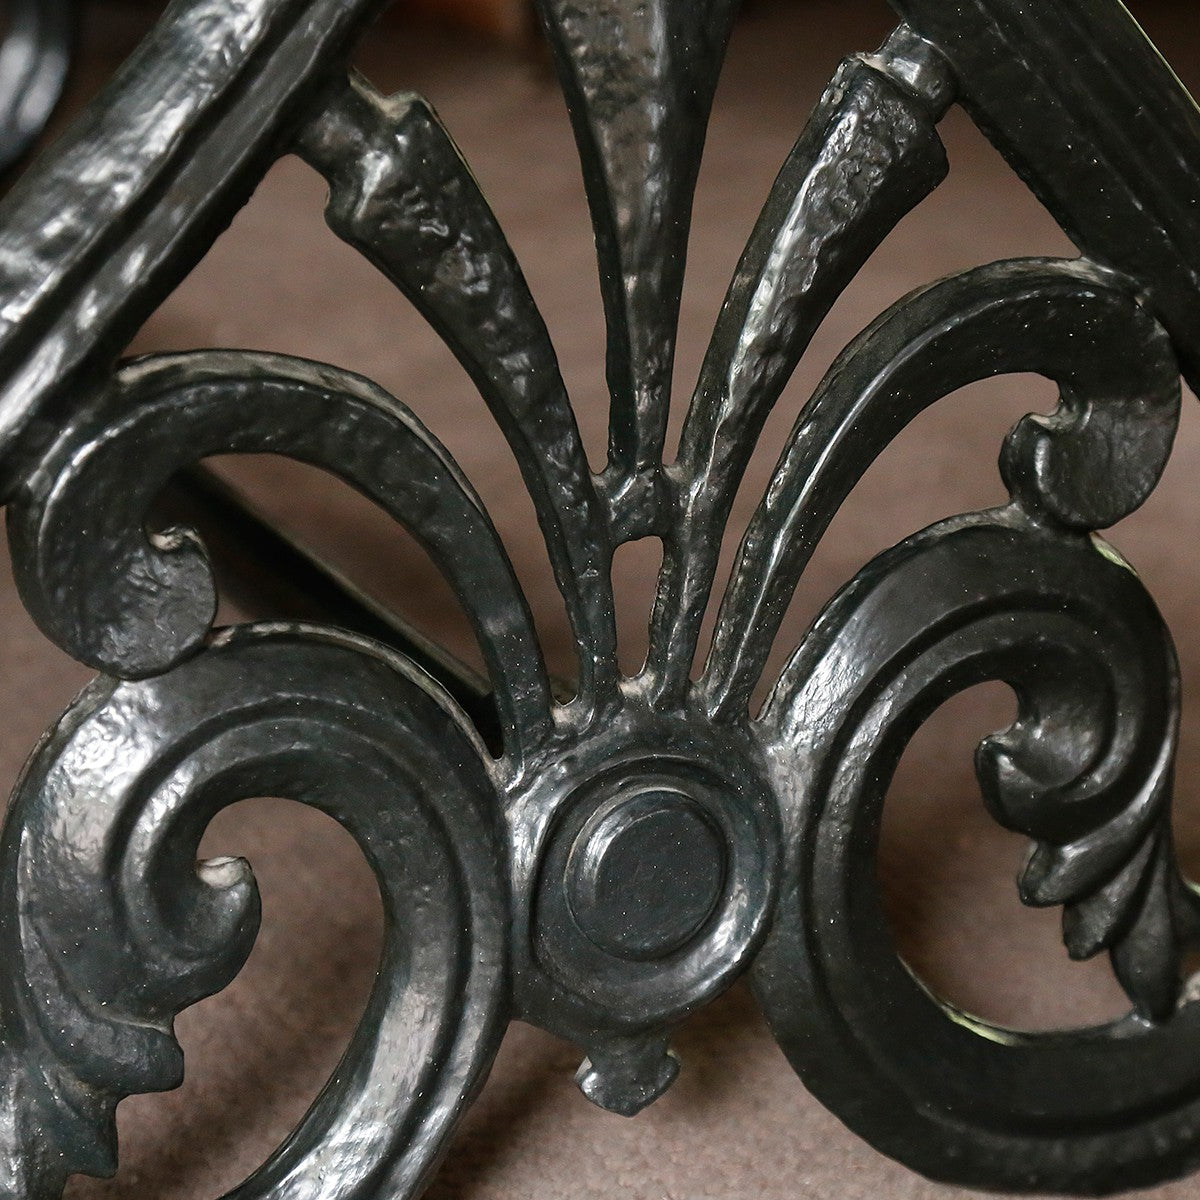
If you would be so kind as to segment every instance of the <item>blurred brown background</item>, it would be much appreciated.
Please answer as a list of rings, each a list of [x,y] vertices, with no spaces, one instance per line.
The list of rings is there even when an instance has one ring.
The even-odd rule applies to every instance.
[[[579,1056],[570,1045],[517,1026],[430,1194],[437,1200],[587,1200],[619,1196],[634,1200],[808,1200],[878,1196],[947,1200],[967,1194],[928,1183],[874,1154],[810,1099],[778,1053],[744,989],[738,988],[679,1034],[684,1071],[672,1092],[633,1122],[592,1109],[570,1083]],[[178,1023],[190,1071],[180,1092],[130,1100],[121,1107],[122,1170],[114,1182],[75,1181],[72,1200],[202,1200],[235,1185],[288,1132],[333,1066],[365,1001],[378,951],[380,914],[373,881],[350,838],[322,816],[266,798],[237,805],[214,823],[206,849],[249,857],[263,886],[265,928],[246,971],[225,993],[190,1010]],[[293,352],[368,374],[411,404],[456,456],[489,505],[525,584],[554,667],[569,670],[568,633],[521,481],[499,435],[456,363],[399,296],[323,227],[323,183],[298,161],[281,161],[203,264],[139,335],[137,351],[223,345]],[[497,0],[411,0],[365,39],[358,63],[381,89],[419,89],[436,104],[495,206],[542,305],[595,462],[605,447],[603,328],[588,218],[565,110],[519,5]],[[882,864],[897,936],[910,963],[941,993],[990,1019],[1032,1027],[1087,1023],[1122,1010],[1106,964],[1070,965],[1059,943],[1056,913],[1022,910],[1012,881],[1024,847],[984,815],[970,767],[974,742],[1010,718],[1012,699],[988,687],[949,704],[917,737],[892,788]],[[884,0],[758,0],[736,28],[701,174],[678,360],[675,429],[731,272],[774,174],[841,56],[878,45],[893,22]],[[944,122],[952,178],[896,231],[831,314],[768,427],[726,541],[727,563],[796,412],[837,352],[889,303],[931,278],[1004,256],[1071,252],[1066,240],[960,112]],[[1039,378],[1013,377],[966,389],[919,418],[882,456],[839,515],[808,572],[775,652],[777,667],[824,602],[875,553],[933,520],[1003,498],[995,460],[1003,434],[1024,411],[1054,406],[1052,390]],[[426,560],[385,518],[329,479],[286,462],[251,460],[222,465],[267,509],[456,652],[475,657],[464,622]],[[1156,593],[1178,637],[1188,698],[1200,683],[1200,624],[1193,619],[1198,521],[1192,483],[1200,457],[1200,412],[1187,407],[1175,459],[1156,497],[1112,536]],[[0,571],[0,670],[8,688],[0,773],[7,788],[31,744],[87,677],[39,635],[20,608],[5,571]],[[80,65],[69,102],[76,108],[124,58],[156,5],[85,2]],[[1141,1],[1131,6],[1188,84],[1200,88],[1200,27],[1193,4]],[[643,653],[656,554],[641,543],[617,559],[624,659],[632,670]],[[1186,706],[1178,815],[1180,854],[1200,873],[1200,705]],[[1163,1200],[1194,1197],[1199,1183],[1185,1182],[1152,1192]]]

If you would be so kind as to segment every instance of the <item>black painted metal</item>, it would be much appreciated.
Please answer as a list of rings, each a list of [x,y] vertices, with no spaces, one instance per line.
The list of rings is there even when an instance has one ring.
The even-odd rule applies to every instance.
[[[354,583],[296,538],[281,532],[229,485],[202,466],[181,472],[168,483],[157,503],[151,525],[161,529],[182,525],[196,530],[210,556],[219,593],[251,620],[288,620],[331,625],[383,644],[411,661],[436,680],[468,716],[489,745],[499,748],[500,730],[488,680],[357,588]]]
[[[24,156],[45,128],[61,97],[69,69],[72,34],[72,0],[8,0],[4,13],[3,40],[0,44],[0,172],[6,171]]]
[[[747,971],[782,1049],[814,1092],[873,1145],[933,1177],[987,1187],[1103,1192],[1147,1183],[1200,1166],[1200,1006],[1181,980],[1184,952],[1200,943],[1200,898],[1174,865],[1169,816],[1180,695],[1171,639],[1136,574],[1098,534],[1144,502],[1168,460],[1180,411],[1180,365],[1196,379],[1200,113],[1116,0],[894,0],[905,22],[878,52],[845,61],[784,165],[731,284],[671,463],[665,460],[665,422],[690,207],[709,109],[735,8],[731,0],[540,0],[585,165],[608,322],[609,464],[591,474],[545,326],[504,236],[449,135],[420,96],[383,97],[342,65],[369,0],[177,0],[132,63],[0,206],[0,462],[17,583],[32,615],[56,643],[104,672],[48,735],[19,783],[0,846],[0,1176],[6,1195],[56,1197],[70,1172],[114,1169],[112,1110],[122,1095],[174,1086],[183,1068],[171,1018],[236,974],[257,930],[257,894],[245,863],[193,861],[203,827],[219,808],[247,794],[282,794],[329,810],[359,839],[379,879],[389,930],[375,992],[341,1067],[295,1134],[236,1196],[360,1198],[416,1195],[515,1016],[572,1038],[586,1053],[578,1083],[597,1104],[632,1115],[672,1083],[672,1027]],[[525,599],[483,506],[448,455],[402,404],[358,376],[294,358],[216,351],[117,363],[133,330],[199,258],[275,157],[292,150],[330,180],[329,224],[401,288],[457,354],[512,448],[534,501],[577,642],[580,677],[571,697],[548,680]],[[994,1027],[943,1004],[908,975],[884,923],[873,867],[881,803],[904,744],[932,709],[960,689],[996,678],[1018,694],[1017,721],[981,744],[976,763],[989,811],[1034,844],[1019,886],[1025,903],[1063,907],[1066,948],[1077,958],[1106,951],[1132,1005],[1127,1018],[1099,1028],[1032,1035]],[[823,316],[877,244],[947,173],[936,123],[959,98],[1079,244],[1080,259],[1000,262],[931,285],[897,303],[847,348],[803,410],[743,539],[706,663],[693,662],[731,504],[764,422]],[[1009,504],[936,524],[871,562],[824,610],[756,715],[749,708],[783,612],[824,529],[871,461],[919,411],[972,380],[1018,370],[1040,372],[1060,386],[1059,409],[1018,422],[1000,454]],[[206,455],[282,453],[335,472],[410,529],[448,578],[473,622],[490,678],[484,686],[192,469]],[[666,545],[646,669],[630,680],[618,671],[610,567],[617,546],[653,533]],[[156,521],[162,497],[213,544],[221,584],[250,580],[270,610],[302,619],[213,632],[215,573],[195,532]]]

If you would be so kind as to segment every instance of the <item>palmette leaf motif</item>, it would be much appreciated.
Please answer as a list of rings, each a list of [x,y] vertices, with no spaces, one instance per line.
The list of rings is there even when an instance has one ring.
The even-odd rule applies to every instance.
[[[664,698],[686,688],[701,620],[713,581],[724,527],[762,427],[830,306],[891,229],[944,179],[948,162],[935,125],[948,99],[930,47],[913,43],[901,30],[876,58],[852,58],[842,65],[779,174],[730,285],[683,428],[675,474],[679,498],[677,514],[665,542],[663,574],[653,616],[649,669]],[[925,68],[915,91],[889,74],[886,66],[909,55]]]
[[[538,0],[576,133],[595,230],[608,332],[608,376],[612,399],[609,452],[614,492],[653,483],[661,468],[693,196],[709,114],[738,2],[734,0],[697,0],[693,3],[629,3],[625,0]]]
[[[557,579],[581,650],[579,687],[585,698],[611,690],[615,683],[615,628],[609,567],[612,551],[606,524],[548,332],[509,245],[460,155],[430,107],[417,95],[382,98],[363,80],[354,77],[340,96],[300,136],[300,152],[331,180],[328,220],[333,230],[376,264],[420,310],[467,368],[513,449],[538,512]]]
[[[70,1173],[115,1169],[114,1107],[124,1095],[175,1086],[183,1069],[173,1016],[233,978],[253,943],[260,912],[248,864],[194,861],[204,826],[222,806],[264,792],[319,806],[355,835],[378,878],[388,930],[375,990],[343,1061],[292,1137],[233,1195],[239,1199],[370,1200],[417,1195],[485,1074],[510,1017],[534,1022],[581,1045],[580,1087],[595,1103],[631,1115],[672,1084],[674,1026],[747,970],[782,1049],[815,1093],[872,1144],[932,1176],[981,1186],[1091,1191],[1150,1182],[1200,1163],[1200,1008],[1180,986],[1182,956],[1200,940],[1200,904],[1174,859],[1169,812],[1179,720],[1178,669],[1168,631],[1133,569],[1097,534],[1140,506],[1158,482],[1175,438],[1197,264],[1165,260],[1196,211],[1176,161],[1200,143],[1196,112],[1116,1],[1033,14],[1023,0],[895,1],[908,18],[877,53],[845,60],[783,165],[732,280],[670,462],[665,441],[688,229],[705,129],[736,7],[734,0],[537,0],[576,133],[594,226],[608,329],[609,460],[593,475],[543,317],[481,188],[430,105],[412,92],[386,98],[340,63],[370,0],[177,0],[130,67],[0,207],[0,464],[17,587],[40,628],[74,657],[105,671],[47,736],[18,784],[0,848],[0,1190],[33,1200],[57,1197]],[[217,350],[114,362],[143,318],[196,261],[274,158],[292,149],[329,181],[328,224],[401,289],[457,356],[515,455],[534,504],[579,653],[575,698],[552,689],[528,606],[497,530],[454,460],[402,402],[346,370],[276,355]],[[1033,844],[1018,886],[1026,904],[1062,906],[1065,944],[1075,958],[1107,951],[1133,1011],[1109,1026],[1031,1035],[990,1025],[941,1002],[911,975],[892,944],[873,872],[882,804],[906,741],[940,702],[987,679],[1013,687],[1018,719],[980,744],[976,768],[990,813]],[[214,453],[281,453],[332,472],[385,510],[421,544],[462,601],[487,667],[500,742],[490,750],[439,682],[375,641],[308,624],[259,624],[213,633],[216,587],[204,545],[189,529],[151,529],[153,501],[174,473]],[[705,661],[695,661],[722,538],[759,434],[828,310],[880,242],[947,174],[937,123],[957,94],[1093,258],[997,262],[927,286],[894,305],[847,347],[801,412],[740,546]],[[1029,370],[1059,385],[1059,409],[1019,421],[1000,454],[1010,504],[932,525],[868,564],[821,613],[756,715],[749,707],[789,600],[832,517],[875,457],[920,411],[974,380]],[[621,543],[654,534],[665,544],[646,667],[625,679],[617,666],[612,559]],[[1097,105],[1128,114],[1130,73],[1099,69],[1116,51],[1134,58],[1163,114],[1151,137],[1161,169],[1094,118]],[[1073,140],[1066,171],[1026,110],[1041,97]],[[1081,42],[1094,59],[1084,80],[1065,85],[1049,50]],[[1121,186],[1089,202],[1070,173],[1108,164]],[[1020,50],[967,79],[977,44]],[[1187,197],[1141,197],[1134,163]],[[1114,214],[1150,254],[1146,275],[1122,242]]]

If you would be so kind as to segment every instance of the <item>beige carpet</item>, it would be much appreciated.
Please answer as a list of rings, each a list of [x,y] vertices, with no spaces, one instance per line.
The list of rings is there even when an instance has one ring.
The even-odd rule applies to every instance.
[[[668,1096],[632,1122],[591,1108],[571,1084],[578,1052],[540,1032],[517,1026],[430,1194],[438,1200],[596,1200],[852,1199],[866,1196],[948,1200],[965,1193],[927,1183],[869,1150],[807,1095],[772,1042],[747,993],[739,988],[679,1034],[684,1071]],[[288,1132],[334,1064],[365,1001],[379,942],[380,912],[371,877],[351,840],[327,819],[278,800],[255,800],[222,814],[207,839],[210,851],[244,853],[254,864],[265,898],[265,928],[245,973],[224,993],[186,1013],[179,1024],[190,1074],[179,1092],[129,1100],[120,1110],[122,1169],[114,1182],[74,1181],[73,1200],[201,1200],[235,1185]],[[454,453],[489,503],[536,609],[553,665],[568,667],[567,632],[519,477],[487,415],[447,352],[382,281],[323,228],[321,183],[298,162],[279,163],[231,231],[139,337],[139,350],[228,345],[296,352],[369,374],[412,404]],[[1056,914],[1022,910],[1011,881],[1024,847],[983,815],[970,766],[973,742],[1006,719],[1011,703],[1000,689],[983,689],[947,706],[921,734],[906,758],[890,800],[883,867],[898,936],[909,960],[940,992],[988,1018],[1033,1027],[1086,1023],[1122,1008],[1105,964],[1069,965],[1058,941]],[[361,65],[381,88],[421,90],[436,103],[491,197],[542,303],[593,454],[604,447],[603,330],[588,223],[563,106],[542,64],[433,33],[397,29],[365,46]],[[738,26],[718,101],[698,199],[678,369],[679,397],[685,395],[737,256],[775,171],[841,55],[877,45],[891,23],[883,0],[763,1]],[[934,277],[1003,256],[1069,251],[1064,239],[960,113],[944,129],[954,170],[945,188],[903,224],[839,304],[777,411],[738,504],[728,556],[798,408],[836,352],[889,302]],[[875,552],[939,517],[996,502],[1003,494],[994,462],[1002,435],[1020,413],[1053,404],[1045,382],[1020,376],[968,389],[919,419],[871,470],[829,532],[788,618],[775,662],[793,647],[819,606]],[[431,568],[387,520],[312,471],[256,460],[232,468],[264,504],[431,633],[470,657],[469,637]],[[1191,610],[1200,570],[1193,554],[1200,526],[1191,486],[1200,457],[1200,411],[1188,407],[1175,459],[1157,496],[1113,538],[1140,569],[1175,627],[1189,693],[1200,681],[1200,627]],[[0,571],[0,676],[8,687],[0,766],[7,787],[28,748],[86,677],[31,628]],[[1200,86],[1200,26],[1190,5],[1134,5],[1184,78]],[[1200,873],[1200,704],[1186,708],[1178,820],[1180,853]],[[642,547],[622,552],[618,582],[628,663],[638,662],[653,583],[653,556]],[[108,7],[90,10],[77,102],[126,50],[138,21]],[[1161,1199],[1195,1197],[1200,1183],[1186,1182],[1152,1192]]]

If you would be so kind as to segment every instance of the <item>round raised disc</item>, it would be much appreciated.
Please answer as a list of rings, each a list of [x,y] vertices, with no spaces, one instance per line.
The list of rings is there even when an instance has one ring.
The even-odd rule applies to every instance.
[[[660,787],[614,798],[599,808],[578,833],[568,860],[567,896],[571,914],[580,929],[595,946],[622,959],[643,960],[662,958],[687,945],[703,927],[719,903],[724,887],[728,859],[723,836],[700,804],[680,791]]]

